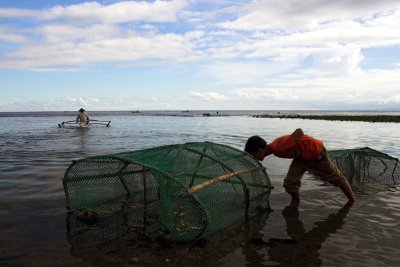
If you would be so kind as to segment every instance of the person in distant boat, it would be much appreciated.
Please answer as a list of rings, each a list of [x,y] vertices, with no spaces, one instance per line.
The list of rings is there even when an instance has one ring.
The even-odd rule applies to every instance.
[[[308,171],[320,177],[322,181],[327,181],[332,184],[339,187],[348,199],[348,203],[353,203],[355,199],[352,189],[347,179],[334,164],[330,159],[323,144],[323,142],[310,136],[304,134],[303,130],[298,127],[292,134],[282,136],[277,138],[269,144],[262,138],[256,135],[249,137],[245,145],[245,151],[252,155],[256,160],[262,161],[267,156],[271,154],[281,158],[291,158],[293,159],[283,183],[286,192],[290,194],[292,198],[290,205],[297,206],[300,202],[300,195],[299,190],[301,186],[301,180],[305,172]]]
[[[76,118],[76,122],[79,123],[80,123],[81,126],[85,126],[89,124],[89,117],[86,111],[82,108],[78,111],[78,114]]]

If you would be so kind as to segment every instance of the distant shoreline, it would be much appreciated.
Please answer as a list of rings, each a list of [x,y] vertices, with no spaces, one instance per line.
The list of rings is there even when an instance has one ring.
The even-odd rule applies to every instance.
[[[353,121],[376,122],[383,122],[400,123],[400,116],[392,115],[292,115],[282,114],[274,115],[267,114],[263,115],[254,115],[251,117],[260,118],[269,118],[292,119],[301,119],[318,120],[341,121]]]
[[[278,110],[194,110],[145,110],[123,111],[92,111],[88,111],[90,117],[98,119],[110,120],[109,117],[123,116],[136,117],[140,116],[193,117],[214,117],[237,116],[243,116],[257,118],[299,119],[348,121],[383,122],[400,123],[400,111],[344,111],[340,110],[336,111],[332,110]],[[66,117],[69,117],[73,120],[76,116],[76,111],[26,111],[20,112],[0,112],[0,118],[15,117],[55,117],[58,122],[64,120],[70,120]]]

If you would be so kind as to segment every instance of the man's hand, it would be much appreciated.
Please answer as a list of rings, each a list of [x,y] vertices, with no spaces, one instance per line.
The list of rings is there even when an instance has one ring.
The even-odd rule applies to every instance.
[[[302,129],[300,128],[296,129],[291,135],[291,136],[295,141],[299,139],[303,134],[304,136],[304,133]]]

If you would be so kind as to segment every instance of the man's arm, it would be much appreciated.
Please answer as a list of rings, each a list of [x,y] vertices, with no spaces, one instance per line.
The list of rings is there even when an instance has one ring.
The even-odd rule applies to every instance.
[[[300,137],[304,135],[304,133],[302,129],[300,128],[298,128],[290,135],[292,139],[296,142]],[[301,151],[296,145],[296,148],[295,148],[293,157],[296,158],[302,157],[301,156]]]
[[[297,128],[291,135],[292,138],[294,138],[292,139],[296,141],[297,140],[303,135],[304,135],[304,133],[302,129],[301,128]]]

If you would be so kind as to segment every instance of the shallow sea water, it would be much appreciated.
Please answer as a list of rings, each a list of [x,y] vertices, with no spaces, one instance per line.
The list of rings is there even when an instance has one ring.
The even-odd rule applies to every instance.
[[[265,212],[209,237],[205,243],[167,247],[142,241],[133,233],[118,234],[111,229],[93,229],[81,234],[71,233],[72,220],[67,213],[62,181],[64,173],[71,161],[94,155],[124,152],[162,145],[198,141],[209,141],[226,144],[241,149],[249,136],[257,133],[269,141],[281,135],[290,133],[299,126],[308,134],[323,140],[327,149],[370,147],[395,157],[400,158],[400,124],[392,123],[345,122],[335,121],[318,121],[294,119],[269,119],[253,118],[244,114],[231,113],[217,117],[188,116],[160,112],[156,114],[104,113],[94,113],[93,118],[112,122],[110,127],[95,124],[88,129],[57,127],[60,122],[74,119],[72,114],[51,113],[0,116],[0,266],[221,266],[400,266],[400,190],[389,190],[367,195],[356,194],[357,202],[351,207],[345,206],[346,200],[338,188],[325,184],[306,174],[302,181],[302,203],[298,208],[286,207],[290,200],[281,185],[290,161],[269,156],[263,162],[275,188],[269,198],[274,212]]]

